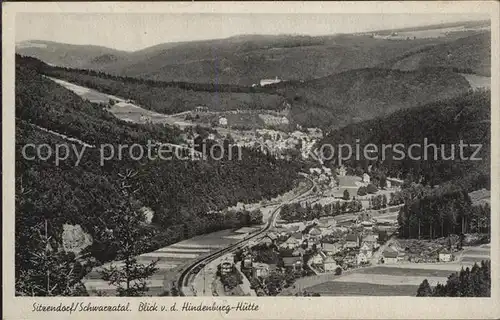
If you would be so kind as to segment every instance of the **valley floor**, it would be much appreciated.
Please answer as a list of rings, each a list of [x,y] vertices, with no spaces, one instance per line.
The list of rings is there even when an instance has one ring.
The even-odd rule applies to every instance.
[[[445,284],[448,276],[454,272],[458,272],[462,268],[471,267],[475,262],[479,263],[483,260],[491,259],[490,244],[474,247],[465,247],[457,256],[455,261],[447,263],[406,263],[377,265],[350,270],[341,275],[326,274],[298,279],[293,288],[283,291],[280,295],[292,295],[298,292],[306,291],[313,293],[318,293],[323,296],[415,296],[419,285],[424,279],[428,280],[430,285],[434,286],[438,283]]]

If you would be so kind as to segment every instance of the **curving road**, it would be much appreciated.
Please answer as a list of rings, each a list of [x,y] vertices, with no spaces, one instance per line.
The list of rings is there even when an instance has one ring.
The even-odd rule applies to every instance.
[[[296,201],[303,197],[308,196],[313,190],[315,186],[315,182],[304,175],[302,176],[312,183],[312,185],[309,189],[287,201],[284,201],[275,208],[268,220],[265,227],[259,231],[232,245],[209,255],[195,262],[184,269],[177,282],[177,286],[179,289],[179,294],[182,296],[186,296],[197,295],[193,291],[190,285],[191,279],[207,264],[223,256],[238,250],[246,245],[248,241],[257,238],[262,235],[275,225],[275,222],[280,210],[283,205]]]

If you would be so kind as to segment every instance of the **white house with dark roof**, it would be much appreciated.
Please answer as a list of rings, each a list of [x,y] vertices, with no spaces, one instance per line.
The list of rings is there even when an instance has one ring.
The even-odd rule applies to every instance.
[[[346,247],[349,248],[358,248],[360,244],[360,236],[356,234],[348,234],[346,237]]]
[[[274,78],[276,79],[261,79],[260,82],[260,86],[265,86],[273,84],[280,83],[282,80],[277,77]]]
[[[338,267],[339,267],[336,261],[333,257],[329,256],[328,256],[324,258],[323,263],[324,268],[325,272],[330,272],[328,273],[335,272]]]
[[[366,263],[369,261],[369,257],[365,254],[363,252],[359,252],[361,253],[358,253],[356,257],[356,261],[358,265]]]
[[[391,248],[387,248],[383,253],[383,259],[385,264],[393,264],[398,262],[398,252],[395,250]]]
[[[312,241],[319,240],[321,238],[322,234],[321,230],[318,228],[314,227],[310,229],[308,233],[309,239],[314,240]]]

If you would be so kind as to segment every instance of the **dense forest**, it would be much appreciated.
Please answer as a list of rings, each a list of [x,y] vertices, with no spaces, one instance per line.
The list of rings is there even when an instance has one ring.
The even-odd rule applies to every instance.
[[[235,85],[226,85],[207,83],[166,82],[111,75],[96,71],[72,69],[49,66],[34,58],[16,56],[17,59],[29,64],[30,68],[48,76],[64,80],[102,92],[133,100],[145,108],[164,114],[172,114],[191,110],[200,105],[206,106],[211,111],[243,110],[248,109],[259,110],[257,109],[280,110],[285,107],[285,100],[271,89],[256,87],[247,87]]]
[[[460,75],[448,70],[436,68],[429,68],[412,71],[405,71],[375,68],[365,68],[352,70],[304,82],[284,82],[273,86],[278,92],[289,100],[292,106],[291,116],[295,122],[308,127],[321,127],[327,129],[336,129],[347,125],[382,116],[386,116],[395,111],[402,109],[412,108],[432,102],[454,97],[467,91],[470,87],[466,79]]]
[[[333,166],[338,165],[338,160],[341,155],[345,160],[341,163],[351,169],[357,168],[359,172],[366,172],[371,164],[371,169],[390,177],[394,177],[428,185],[435,185],[452,180],[468,191],[490,187],[490,108],[491,102],[490,91],[472,91],[455,98],[434,102],[424,106],[411,109],[398,111],[386,117],[381,117],[330,132],[318,145],[329,144],[336,146],[346,144],[352,147],[353,154],[350,158],[345,147],[328,162]],[[482,144],[480,150],[474,157],[481,160],[468,160],[475,153],[476,147],[463,147],[463,159],[460,153],[460,140],[465,144]],[[363,150],[370,143],[376,146],[378,153],[366,155]],[[409,157],[408,149],[413,144],[419,144],[420,148],[412,148],[412,158]],[[331,158],[330,151],[325,149],[324,155]],[[361,151],[355,155],[357,145]],[[396,144],[401,144],[403,148],[397,148]],[[390,146],[383,151],[383,145]],[[373,146],[366,149],[373,150]]]
[[[417,292],[417,297],[491,297],[491,261],[487,261],[482,261],[479,266],[476,262],[472,268],[467,267],[464,271],[463,267],[460,272],[455,272],[448,277],[446,284],[438,284],[432,289],[426,278],[420,285]]]
[[[47,242],[57,252],[61,252],[62,256],[51,256],[51,260],[74,262],[75,256],[67,256],[61,249],[63,224],[80,225],[93,239],[92,245],[82,253],[101,262],[112,259],[117,255],[116,248],[110,242],[109,233],[124,196],[119,192],[118,177],[125,170],[133,170],[137,173],[132,182],[138,188],[132,199],[138,208],[148,208],[153,212],[152,223],[142,222],[136,226],[149,240],[139,251],[145,252],[196,235],[218,230],[243,226],[262,222],[262,215],[257,212],[238,212],[221,210],[241,202],[247,203],[272,198],[293,188],[296,184],[299,164],[277,159],[243,148],[241,160],[230,159],[189,161],[174,158],[170,161],[153,160],[149,159],[135,160],[129,158],[110,160],[101,166],[99,148],[87,147],[84,151],[80,140],[93,145],[144,144],[147,139],[165,142],[178,141],[177,130],[162,126],[131,124],[115,119],[100,107],[83,101],[77,96],[40,75],[37,71],[19,61],[16,70],[16,274],[19,285],[32,279],[39,279],[29,270],[43,270],[33,267],[31,255],[41,246],[47,247]],[[22,148],[27,144],[41,145],[46,143],[53,151],[57,145],[66,145],[68,149],[83,152],[80,160],[74,152],[70,152],[67,159],[56,164],[54,153],[47,154],[48,147],[41,149],[45,161],[36,156],[32,161],[22,156]],[[61,289],[49,293],[45,290],[35,290],[33,294],[50,295],[64,295],[69,293]],[[84,273],[86,269],[85,264],[79,265],[76,269],[66,263],[69,274]],[[72,140],[40,129],[39,127],[69,136]],[[21,294],[32,294],[17,286]],[[40,263],[47,263],[45,258]]]
[[[112,75],[98,71],[73,69],[49,66],[33,58],[22,57],[41,73],[100,91],[133,100],[143,107],[160,113],[169,114],[192,110],[200,104],[212,111],[243,110],[283,110],[287,105],[291,106],[290,121],[308,127],[337,128],[390,113],[400,109],[411,108],[427,103],[454,97],[467,91],[470,87],[467,81],[460,75],[444,68],[430,68],[413,71],[406,71],[372,68],[352,70],[333,75],[306,81],[284,81],[278,84],[262,87],[257,87],[212,83],[166,82]]]
[[[144,125],[132,124],[118,119],[100,105],[90,103],[82,100],[79,96],[50,80],[45,78],[24,62],[16,63],[16,118],[24,120],[29,123],[72,137],[76,137],[86,143],[96,145],[100,143],[127,144],[136,142],[145,144],[149,140],[165,142],[179,142],[180,130],[166,126],[150,124]]]
[[[405,205],[401,209],[398,216],[399,236],[405,238],[426,238],[431,239],[445,237],[451,234],[463,234],[473,232],[490,233],[491,223],[490,219],[491,211],[489,205],[472,205],[471,200],[466,190],[461,187],[451,183],[446,183],[438,187],[432,188],[414,184],[403,190],[403,197]]]
[[[290,222],[301,221],[310,221],[325,216],[334,216],[350,212],[353,213],[361,211],[362,205],[359,200],[354,200],[350,201],[339,201],[325,205],[321,205],[319,202],[312,205],[308,202],[304,207],[300,203],[286,204],[283,205],[280,211],[280,219]]]

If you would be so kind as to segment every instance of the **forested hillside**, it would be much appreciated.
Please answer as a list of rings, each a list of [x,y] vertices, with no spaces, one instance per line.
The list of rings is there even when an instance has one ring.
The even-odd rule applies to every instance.
[[[16,276],[29,276],[30,256],[40,244],[37,237],[32,237],[33,232],[37,235],[46,220],[52,248],[60,247],[63,223],[82,225],[84,231],[90,234],[94,240],[89,252],[99,260],[113,259],[116,248],[110,245],[109,232],[112,227],[110,220],[118,211],[117,207],[123,196],[119,191],[117,176],[125,170],[132,170],[138,173],[133,182],[137,189],[134,198],[138,205],[151,208],[154,213],[152,223],[136,226],[144,233],[148,234],[150,245],[141,249],[150,250],[198,234],[255,223],[252,217],[230,213],[206,213],[234,205],[239,201],[249,202],[272,197],[294,188],[298,169],[296,164],[274,159],[244,148],[241,160],[191,160],[133,160],[128,157],[107,162],[103,167],[99,165],[99,144],[140,144],[144,146],[147,139],[162,141],[176,141],[176,131],[162,126],[129,124],[115,119],[99,106],[84,102],[72,93],[54,83],[18,61],[16,72],[16,235]],[[83,147],[79,144],[41,130],[34,125],[58,132],[97,146],[97,148],[86,148],[79,164],[75,166],[77,158],[73,152],[56,166],[54,154],[44,161],[37,158],[29,160],[22,156],[22,147],[27,144],[48,144],[53,150],[58,143],[81,151]]]
[[[434,288],[431,288],[426,278],[419,287],[416,296],[419,297],[491,297],[491,260],[483,261],[478,265],[476,262],[471,268],[462,269],[458,272],[452,273],[448,278],[445,284],[438,283]]]
[[[25,120],[29,123],[67,135],[71,137],[75,137],[89,144],[94,145],[101,143],[121,143],[125,144],[135,142],[146,143],[148,139],[164,142],[178,142],[180,131],[174,128],[155,125],[138,125],[125,122],[116,118],[101,105],[93,104],[83,100],[77,95],[41,75],[35,70],[25,64],[25,60],[18,60],[16,67],[16,117]]]
[[[486,76],[491,76],[491,32],[484,32],[455,40],[451,42],[430,46],[426,46],[409,52],[401,56],[383,63],[380,67],[387,67],[402,70],[416,70],[420,68],[431,67],[441,67],[465,73],[476,74]]]
[[[404,71],[385,69],[363,69],[353,70],[326,77],[304,82],[293,81],[262,88],[255,88],[233,85],[221,85],[178,82],[165,82],[114,76],[94,71],[57,68],[32,60],[31,64],[45,74],[106,93],[133,99],[143,107],[161,113],[170,114],[194,109],[197,105],[204,105],[214,111],[253,109],[282,110],[287,104],[291,105],[291,122],[310,127],[338,128],[350,124],[389,114],[400,109],[409,108],[459,95],[470,88],[469,83],[461,75],[442,68],[424,69],[416,71]]]
[[[32,40],[30,41],[26,41],[16,44],[16,52],[21,53],[26,56],[35,57],[49,64],[61,66],[70,66],[74,68],[80,68],[88,66],[91,61],[98,65],[103,62],[99,57],[107,56],[116,58],[112,60],[124,58],[127,56],[127,52],[113,49],[101,46],[89,45],[75,45],[43,40]]]
[[[462,50],[459,43],[453,41],[479,32],[467,30],[477,25],[488,25],[488,22],[461,22],[452,24],[458,30],[462,26],[466,28],[461,31],[451,32],[441,37],[427,37],[398,41],[373,37],[371,33],[361,34],[343,34],[323,36],[279,35],[243,35],[220,39],[185,42],[164,43],[132,52],[126,52],[95,46],[81,46],[43,41],[32,41],[19,43],[16,49],[17,53],[38,58],[45,62],[62,67],[77,68],[101,71],[109,74],[161,81],[177,81],[222,84],[235,84],[248,86],[262,79],[278,77],[285,80],[310,80],[355,69],[377,67],[389,60],[394,64],[402,59],[400,66],[407,68],[413,65],[415,52],[427,53],[418,50],[436,46],[427,57],[415,54],[419,61],[412,70],[421,67],[449,66],[471,68],[484,71],[489,68],[487,64],[475,64],[478,58],[486,63],[490,43],[482,42],[466,46],[466,50]],[[407,28],[415,30],[434,29],[440,26],[427,26],[419,28]],[[450,59],[445,55],[457,49],[456,55]]]
[[[144,107],[163,114],[169,114],[192,110],[197,106],[204,105],[212,111],[242,110],[249,109],[258,110],[256,109],[278,110],[284,108],[285,99],[270,89],[245,87],[234,85],[221,85],[208,83],[204,84],[200,83],[170,82],[149,81],[137,78],[119,77],[87,70],[78,70],[41,66],[40,69],[47,75],[94,89],[102,92],[132,99]]]
[[[459,95],[469,89],[469,84],[463,77],[450,71],[439,69],[425,69],[409,72],[384,69],[357,69],[302,83],[286,83],[275,86],[279,92],[292,101],[292,116],[293,120],[305,126],[317,126],[337,128],[360,121],[388,115],[396,110],[414,107],[431,102],[445,99]]]
[[[471,191],[485,187],[489,187],[490,163],[490,109],[491,99],[489,91],[471,91],[453,99],[443,100],[431,103],[424,106],[407,110],[400,110],[386,117],[381,117],[333,131],[323,139],[322,143],[327,143],[336,146],[343,144],[350,144],[354,150],[358,143],[360,147],[359,161],[354,156],[344,161],[345,165],[354,168],[359,167],[365,171],[369,164],[373,164],[373,168],[380,168],[387,176],[400,178],[432,185],[452,180],[464,185],[466,189]],[[481,150],[474,157],[482,160],[462,160],[460,154],[460,139],[465,144],[482,144]],[[366,159],[362,148],[369,143],[374,143],[378,149],[378,159],[374,161]],[[396,144],[402,144],[405,157],[401,160],[401,154],[391,147],[385,150],[385,161],[382,157],[382,145],[394,146]],[[470,158],[475,151],[476,147],[466,147],[463,153],[464,158]],[[408,157],[408,148],[415,143],[423,146],[412,149],[413,160]],[[424,138],[428,140],[426,145],[435,144],[437,148],[429,147],[425,158]],[[445,145],[444,158],[441,151],[441,144]],[[342,156],[347,157],[347,149]],[[449,159],[452,154],[454,159],[446,160],[442,158]],[[333,159],[338,159],[338,154]],[[451,144],[455,145],[452,150]]]

